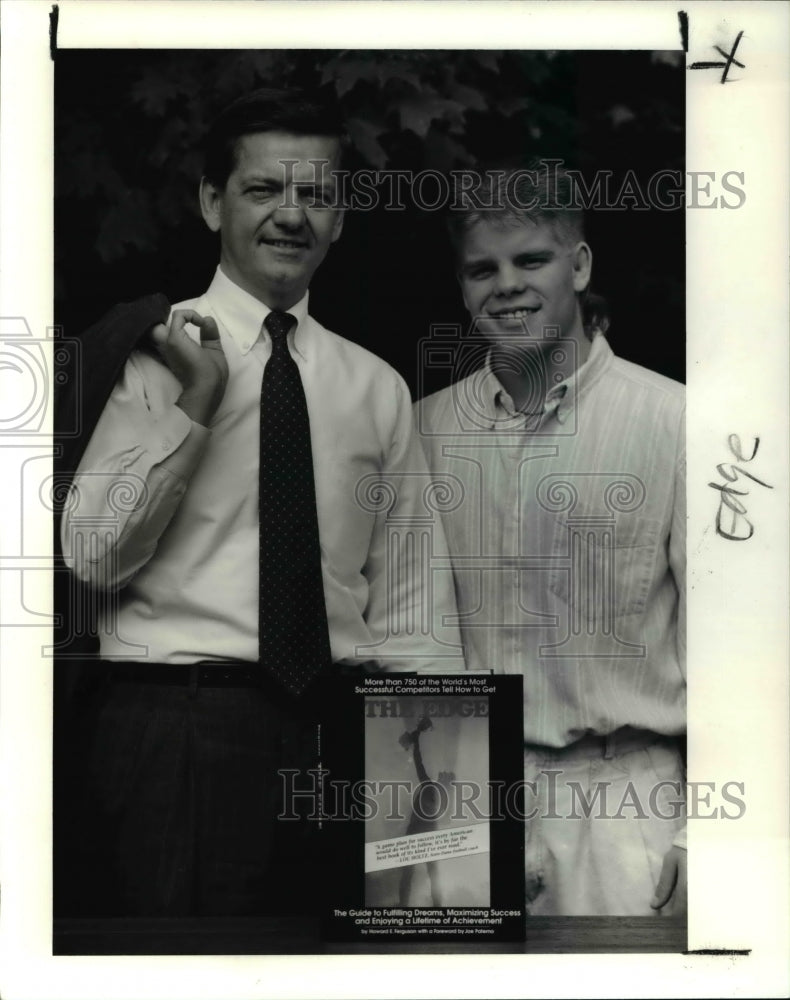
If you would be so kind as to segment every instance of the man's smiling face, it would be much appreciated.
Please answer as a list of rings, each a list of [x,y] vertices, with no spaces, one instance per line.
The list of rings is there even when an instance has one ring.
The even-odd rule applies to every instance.
[[[511,344],[526,332],[530,341],[542,339],[545,327],[558,327],[562,338],[584,336],[578,295],[589,284],[591,269],[591,252],[585,242],[566,244],[560,240],[551,224],[506,216],[484,216],[463,233],[459,250],[458,275],[466,307],[473,318],[478,319],[480,332],[493,341]]]
[[[201,205],[206,222],[212,230],[221,233],[221,266],[227,276],[246,291],[273,309],[288,309],[302,298],[315,271],[342,230],[343,212],[335,208],[335,190],[332,173],[339,165],[339,142],[331,137],[298,135],[279,131],[270,131],[243,136],[237,141],[235,165],[222,191],[204,179],[201,189]]]

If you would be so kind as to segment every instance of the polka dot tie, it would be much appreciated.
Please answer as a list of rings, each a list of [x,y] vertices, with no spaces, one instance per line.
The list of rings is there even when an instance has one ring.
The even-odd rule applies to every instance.
[[[260,421],[259,522],[260,547],[259,636],[260,661],[292,694],[299,695],[319,670],[331,662],[323,584],[308,411],[299,370],[288,349],[287,336],[297,319],[287,313],[272,311],[263,322],[272,339],[272,352],[265,368],[262,383]]]

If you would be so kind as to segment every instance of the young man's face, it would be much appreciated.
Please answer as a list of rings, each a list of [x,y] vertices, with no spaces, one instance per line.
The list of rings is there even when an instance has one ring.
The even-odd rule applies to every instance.
[[[287,132],[271,131],[241,137],[237,145],[236,162],[223,191],[204,179],[201,189],[201,205],[206,222],[212,230],[221,233],[221,266],[226,275],[241,287],[273,309],[288,309],[301,299],[330,246],[340,235],[343,218],[342,211],[331,207],[336,201],[331,171],[339,166],[339,142],[331,137],[295,135]]]
[[[545,327],[559,327],[561,338],[581,337],[584,329],[577,295],[589,285],[592,253],[584,242],[568,245],[559,240],[552,226],[542,222],[499,217],[487,218],[483,216],[464,233],[459,250],[458,274],[466,307],[473,318],[480,317],[479,329],[489,340],[512,344],[525,329],[530,341],[542,339]]]

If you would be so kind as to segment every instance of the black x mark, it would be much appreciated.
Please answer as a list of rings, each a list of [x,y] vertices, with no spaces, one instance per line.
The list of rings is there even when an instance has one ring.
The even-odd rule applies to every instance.
[[[743,30],[737,34],[735,42],[729,55],[717,45],[713,46],[721,55],[725,57],[726,62],[716,61],[710,61],[696,62],[691,64],[690,69],[707,69],[724,67],[720,83],[725,83],[731,65],[734,64],[740,68],[745,68],[743,64],[734,58],[738,46],[743,34]]]

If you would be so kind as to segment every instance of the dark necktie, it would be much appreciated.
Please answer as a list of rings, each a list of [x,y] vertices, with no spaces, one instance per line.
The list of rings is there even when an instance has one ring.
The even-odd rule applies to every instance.
[[[322,575],[309,420],[303,386],[297,365],[288,350],[287,335],[297,320],[288,313],[272,311],[263,322],[272,339],[272,352],[264,371],[261,394],[259,500],[260,572],[259,609],[259,647],[261,661],[292,694],[300,694],[317,672],[331,660]]]

